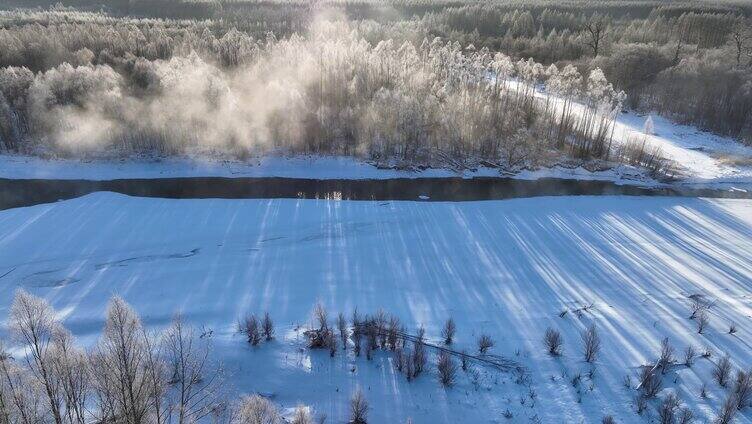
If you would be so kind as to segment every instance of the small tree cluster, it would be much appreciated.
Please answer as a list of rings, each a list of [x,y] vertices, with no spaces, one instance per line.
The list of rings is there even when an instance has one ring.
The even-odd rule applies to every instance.
[[[164,332],[152,335],[143,327],[139,316],[122,298],[114,297],[107,307],[103,332],[96,344],[88,351],[77,346],[73,337],[57,319],[58,315],[46,301],[20,290],[11,305],[8,327],[23,357],[15,358],[8,354],[0,340],[0,422],[30,424],[52,422],[57,424],[110,423],[178,423],[199,422],[225,409],[226,403],[222,396],[222,372],[210,359],[210,339],[200,335],[178,315]]]
[[[239,331],[246,336],[247,340],[251,345],[256,346],[263,340],[269,341],[273,339],[274,335],[274,327],[273,322],[268,312],[260,319],[258,319],[255,314],[250,314],[244,317],[238,324]]]

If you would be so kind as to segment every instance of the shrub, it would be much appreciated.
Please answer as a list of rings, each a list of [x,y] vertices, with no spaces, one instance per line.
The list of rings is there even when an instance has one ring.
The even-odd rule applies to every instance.
[[[268,341],[272,340],[274,335],[274,327],[273,322],[268,312],[266,312],[263,319],[262,324],[262,331],[264,338]]]
[[[340,338],[342,343],[343,349],[347,349],[347,342],[349,335],[347,325],[347,321],[343,314],[339,312],[337,319],[337,327],[340,334]]]
[[[718,415],[714,421],[715,424],[730,424],[734,421],[737,411],[737,401],[734,395],[730,394],[724,402],[719,411]]]
[[[483,334],[478,338],[477,342],[478,350],[480,354],[486,354],[490,348],[494,347],[494,342],[491,338],[491,337],[485,334]]]
[[[291,424],[313,424],[312,418],[307,408],[301,405],[296,407],[293,417],[292,416]]]
[[[589,328],[582,333],[581,336],[583,346],[583,350],[585,361],[591,363],[595,361],[598,353],[600,349],[600,339],[595,324],[592,324]]]
[[[687,367],[691,367],[693,365],[696,354],[695,350],[692,345],[689,345],[684,351],[684,363]]]
[[[369,407],[366,399],[361,390],[357,389],[350,401],[350,424],[367,424],[367,416]]]
[[[450,386],[454,384],[457,370],[457,366],[452,357],[449,353],[445,351],[441,351],[438,356],[437,363],[437,367],[439,375],[439,379],[443,386]]]
[[[561,355],[562,346],[563,342],[563,338],[559,332],[549,327],[546,331],[544,335],[543,341],[548,351],[551,356],[557,356]]]
[[[752,404],[752,371],[746,372],[741,370],[737,372],[737,377],[735,383],[733,392],[737,402],[737,409],[740,410]]]
[[[675,424],[675,417],[676,413],[680,406],[679,400],[675,394],[671,392],[664,398],[660,405],[658,409],[659,420],[660,424]]]
[[[276,407],[267,399],[257,395],[253,395],[242,399],[235,423],[240,424],[282,424],[283,420]]]
[[[442,330],[441,335],[446,345],[451,345],[453,341],[456,330],[456,326],[452,318],[449,318],[446,322]]]
[[[655,397],[661,388],[662,382],[661,380],[651,368],[647,367],[643,367],[640,376],[640,388],[645,398],[649,399]]]
[[[713,370],[712,374],[717,383],[722,387],[726,387],[727,385],[731,370],[731,364],[729,355],[724,355],[716,364]]]
[[[244,319],[242,326],[242,331],[246,336],[249,343],[254,346],[258,345],[261,340],[261,333],[260,329],[259,322],[255,315],[251,314]]]
[[[703,309],[704,310],[700,310],[696,317],[697,326],[698,332],[699,334],[703,334],[709,322],[709,320],[707,312]]]
[[[662,370],[662,373],[665,373],[668,368],[671,364],[675,362],[674,355],[674,349],[667,337],[662,340],[661,345],[661,351],[659,361],[659,366]]]
[[[690,424],[695,421],[694,420],[694,414],[691,409],[690,409],[686,407],[682,407],[679,412],[676,420],[677,424]]]

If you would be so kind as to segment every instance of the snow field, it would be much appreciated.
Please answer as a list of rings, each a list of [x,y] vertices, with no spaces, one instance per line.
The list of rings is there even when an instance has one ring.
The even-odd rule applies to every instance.
[[[360,386],[371,404],[370,423],[396,423],[411,417],[415,423],[495,422],[596,423],[610,413],[621,423],[644,422],[633,410],[634,391],[623,386],[627,374],[635,387],[640,366],[657,360],[661,339],[668,336],[679,357],[688,344],[714,352],[710,359],[698,358],[693,368],[676,365],[664,376],[661,397],[672,390],[701,418],[711,420],[727,393],[711,379],[713,363],[728,352],[736,370],[752,368],[752,291],[752,200],[620,197],[565,197],[453,203],[395,202],[358,202],[315,200],[175,200],[134,198],[110,193],[99,193],[72,200],[0,212],[0,318],[6,319],[15,288],[20,287],[49,300],[81,343],[92,345],[100,332],[108,299],[119,294],[137,310],[150,328],[162,328],[179,310],[192,325],[213,330],[214,355],[227,369],[227,387],[236,392],[261,392],[288,410],[303,402],[337,423],[346,421],[349,396]],[[446,390],[437,382],[434,354],[429,351],[429,370],[410,384],[392,367],[392,354],[379,351],[373,361],[340,352],[331,360],[327,352],[306,350],[302,331],[310,325],[310,314],[316,301],[324,303],[333,319],[340,310],[348,316],[356,306],[362,315],[380,309],[398,316],[411,332],[423,324],[431,341],[438,342],[444,321],[451,316],[457,323],[456,349],[474,350],[476,336],[486,332],[497,342],[492,352],[517,360],[528,369],[530,379],[518,384],[516,376],[480,368],[460,373],[456,386]],[[277,339],[252,349],[236,331],[236,322],[245,312],[270,312],[277,326]],[[578,334],[593,322],[598,326],[603,346],[590,379],[591,366],[583,361]],[[690,294],[714,301],[706,334],[698,334],[690,316]],[[551,358],[541,342],[547,326],[559,330],[565,339],[563,357]],[[750,408],[737,417],[739,423],[752,422]],[[699,397],[702,384],[707,383],[709,398]],[[656,399],[651,401],[647,414],[655,416]],[[737,334],[727,334],[731,322],[737,323]],[[503,415],[508,409],[514,416],[508,421]],[[593,305],[579,315],[574,310]],[[580,373],[578,388],[571,382]]]

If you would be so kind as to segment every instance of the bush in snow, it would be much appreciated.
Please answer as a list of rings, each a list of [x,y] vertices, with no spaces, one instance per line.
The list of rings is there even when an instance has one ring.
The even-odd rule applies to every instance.
[[[363,333],[361,326],[361,322],[360,317],[356,308],[353,312],[351,320],[352,322],[352,329],[351,338],[353,342],[353,350],[356,356],[360,356]]]
[[[296,408],[293,416],[290,424],[313,424],[312,418],[307,408],[299,404]]]
[[[273,339],[274,333],[274,327],[273,322],[268,312],[266,312],[263,318],[261,327],[265,340],[269,341]]]
[[[648,399],[655,397],[661,388],[662,382],[659,376],[649,367],[643,367],[641,371],[640,378],[640,388],[644,397]]]
[[[483,334],[478,338],[477,342],[478,350],[480,354],[486,354],[490,348],[494,346],[494,342],[491,338],[491,337],[485,334]]]
[[[329,329],[326,333],[325,341],[326,345],[329,349],[330,357],[334,357],[336,353],[337,345],[337,340],[335,336],[334,331],[330,330]]]
[[[712,373],[713,377],[716,381],[721,387],[727,387],[728,381],[731,371],[731,363],[729,355],[725,355],[716,363]]]
[[[706,328],[709,323],[709,318],[707,312],[704,310],[700,310],[697,315],[696,318],[698,333],[702,335]]]
[[[602,424],[616,424],[616,422],[612,415],[605,415],[602,420]]]
[[[451,345],[453,341],[456,330],[456,326],[452,318],[449,318],[446,322],[442,330],[441,335],[446,345]]]
[[[369,407],[366,399],[361,390],[357,389],[350,401],[350,417],[349,424],[367,424],[367,416]]]
[[[694,347],[690,344],[684,351],[684,363],[687,367],[691,367],[693,365],[696,354]]]
[[[694,414],[690,408],[686,407],[682,407],[679,411],[677,415],[676,424],[690,424],[694,422]]]
[[[557,356],[561,355],[563,340],[561,334],[557,331],[549,327],[546,330],[543,340],[548,352],[552,356]]]
[[[714,424],[729,424],[733,423],[737,413],[737,401],[735,398],[734,394],[730,394],[726,399],[722,405],[719,411],[718,415],[714,421]]]
[[[675,424],[676,414],[680,407],[680,402],[677,396],[672,392],[665,397],[661,403],[658,408],[658,412],[659,420],[660,424]]]
[[[441,351],[438,355],[437,360],[437,368],[439,375],[439,379],[442,385],[446,386],[450,386],[454,384],[457,370],[457,366],[452,357],[449,353],[445,351]]]
[[[251,345],[256,346],[262,339],[260,326],[259,321],[255,315],[251,314],[244,318],[240,325],[241,332],[246,336],[247,340]]]
[[[593,324],[581,334],[581,338],[583,346],[583,350],[585,361],[591,363],[595,361],[598,353],[600,349],[600,339],[595,324]]]
[[[284,421],[274,404],[267,399],[257,395],[247,396],[242,400],[235,419],[233,420],[233,424],[282,424]]]
[[[737,409],[741,410],[746,407],[752,405],[752,371],[746,372],[738,370],[733,391],[737,402]]]
[[[674,347],[671,345],[668,336],[662,340],[661,345],[661,349],[659,361],[659,366],[664,374],[667,371],[669,366],[675,362],[674,353]]]
[[[416,377],[420,375],[425,367],[427,361],[425,347],[423,343],[423,330],[421,326],[418,338],[414,343],[412,355],[413,377]]]
[[[342,313],[339,313],[337,319],[337,327],[340,334],[341,341],[342,343],[343,349],[347,349],[347,342],[349,335],[347,325],[347,321]]]
[[[318,324],[319,331],[324,331],[322,330],[328,329],[328,314],[325,308],[322,303],[317,303],[314,308],[313,315],[314,322]]]

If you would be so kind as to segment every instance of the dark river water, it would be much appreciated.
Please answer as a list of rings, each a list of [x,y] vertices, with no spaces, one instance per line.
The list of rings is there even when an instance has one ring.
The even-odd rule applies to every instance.
[[[752,198],[752,193],[708,189],[666,188],[647,188],[615,184],[611,182],[545,178],[532,181],[493,177],[465,179],[461,178],[430,178],[374,180],[326,180],[287,178],[231,178],[204,177],[200,178],[125,179],[99,181],[85,180],[0,179],[0,209],[28,206],[73,198],[99,191],[109,191],[134,196],[168,198],[220,198],[233,199],[278,198],[366,200],[469,201],[557,195],[626,195]]]

